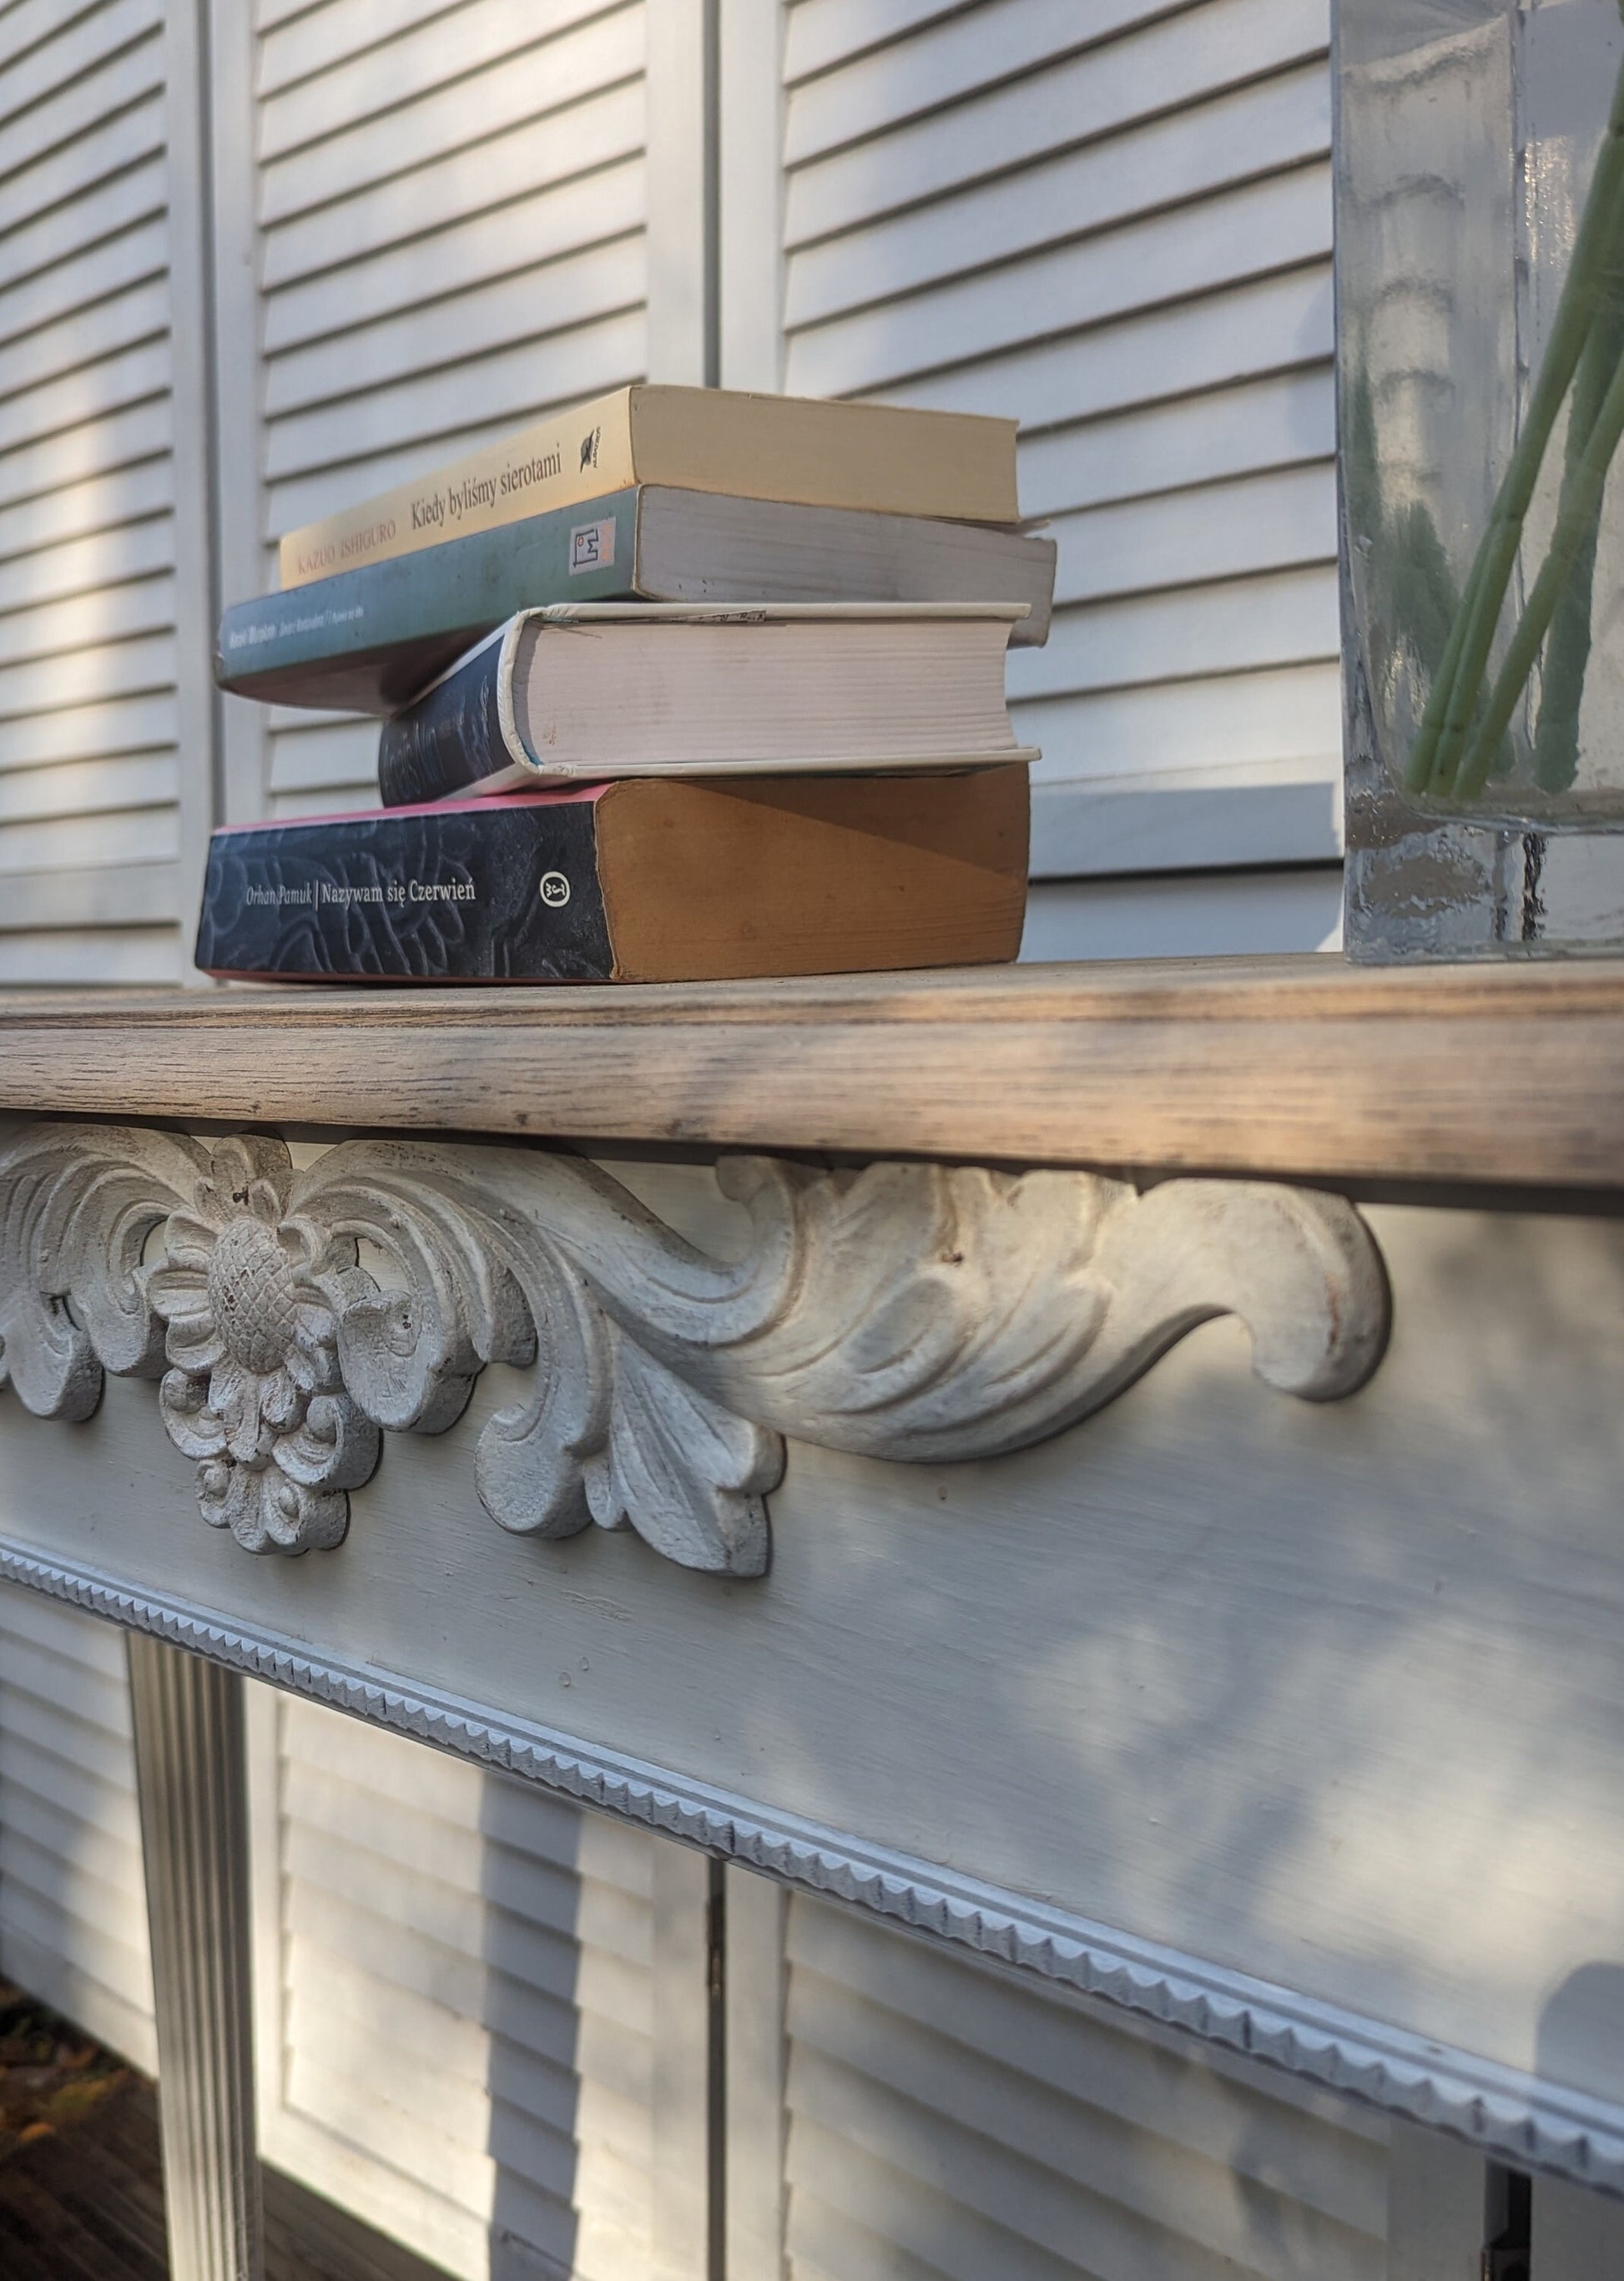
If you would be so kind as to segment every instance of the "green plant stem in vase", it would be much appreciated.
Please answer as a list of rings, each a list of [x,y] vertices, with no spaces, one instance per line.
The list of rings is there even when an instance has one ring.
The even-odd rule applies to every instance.
[[[1614,374],[1585,446],[1565,474],[1550,550],[1527,599],[1471,747],[1462,762],[1454,791],[1462,799],[1475,797],[1487,779],[1495,750],[1507,729],[1563,593],[1589,539],[1592,556],[1601,503],[1612,460],[1624,429],[1624,364]],[[1576,721],[1577,695],[1571,700]]]
[[[1592,514],[1556,607],[1543,669],[1541,702],[1534,746],[1535,774],[1541,787],[1549,792],[1563,792],[1574,783],[1578,768],[1580,712],[1590,649],[1593,584],[1603,492],[1597,491]],[[1615,237],[1603,291],[1574,378],[1566,444],[1566,487],[1588,445],[1612,378],[1624,356],[1624,239]]]
[[[1461,765],[1471,738],[1471,781],[1481,790],[1556,606],[1558,577],[1542,605],[1545,613],[1497,728],[1492,725],[1506,675],[1499,676],[1488,713],[1476,728],[1487,666],[1538,476],[1565,398],[1592,334],[1620,237],[1624,206],[1624,73],[1621,68],[1545,353],[1530,397],[1526,419],[1496,496],[1409,759],[1405,779],[1411,791],[1447,797],[1465,793],[1467,777]],[[1613,375],[1607,373],[1604,404],[1564,483],[1564,503],[1576,508],[1588,499]],[[1560,506],[1558,521],[1565,551],[1560,576],[1584,557],[1584,527],[1571,519],[1565,528]],[[1527,612],[1512,649],[1520,650],[1532,626]],[[1615,432],[1600,463],[1601,487],[1617,437]]]

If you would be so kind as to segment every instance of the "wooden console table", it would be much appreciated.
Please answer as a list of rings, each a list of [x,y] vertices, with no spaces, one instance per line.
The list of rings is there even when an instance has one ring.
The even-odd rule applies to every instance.
[[[1321,958],[572,994],[220,991],[0,1001],[0,1574],[130,1628],[175,2275],[216,2281],[257,2270],[238,1682],[244,1671],[1439,2127],[1504,2161],[1624,2193],[1624,966],[1361,971]]]

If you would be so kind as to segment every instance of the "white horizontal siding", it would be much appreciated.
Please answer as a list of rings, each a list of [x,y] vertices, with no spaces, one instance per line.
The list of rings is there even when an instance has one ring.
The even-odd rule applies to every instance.
[[[269,541],[568,403],[642,376],[647,362],[646,25],[643,0],[538,0],[521,10],[497,0],[435,6],[420,0],[329,0],[302,12],[261,6],[257,89],[261,458],[267,584],[275,576]],[[277,714],[269,720],[267,799],[274,815],[375,804],[376,727]]]
[[[1380,2281],[1385,2272],[1385,2124],[1348,2103],[1307,2092],[1280,2076],[1212,2059],[1168,2033],[1030,1989],[825,1904],[796,1896],[789,1911],[787,2234],[792,2281]]]
[[[278,1926],[277,2092],[266,2123],[267,2152],[311,2184],[470,2281],[541,2254],[587,2281],[614,2281],[645,2269],[650,2253],[653,2009],[652,1891],[655,1840],[304,1703],[273,1705],[279,1734],[274,1891]]]
[[[145,1910],[123,1639],[113,1627],[15,1587],[0,1587],[0,1969],[144,2068],[156,2064]]]
[[[1037,880],[1031,885],[1020,958],[1025,963],[1276,955],[1341,948],[1342,896],[1340,870],[1326,863],[1248,870],[1227,831],[1219,845],[1231,868],[1196,868],[1210,861],[1198,849],[1179,848],[1184,870],[1156,862],[1144,847],[1119,878],[1079,877]],[[1159,837],[1172,837],[1165,825]]]
[[[19,222],[0,236],[0,983],[174,978],[182,964],[175,692],[177,615],[170,398],[169,267],[162,13],[159,0],[102,0],[80,9],[17,7],[0,21],[0,197]]]
[[[1020,733],[1044,748],[1039,784],[1100,793],[1196,770],[1207,785],[1329,782],[1339,766],[1330,246],[1328,16],[1324,0],[1205,0],[1172,11],[1147,0],[990,0],[970,8],[797,0],[785,35],[784,382],[790,392],[868,397],[1018,417],[1023,512],[1051,519],[1059,547],[1056,621],[1048,648],[1011,661]]]

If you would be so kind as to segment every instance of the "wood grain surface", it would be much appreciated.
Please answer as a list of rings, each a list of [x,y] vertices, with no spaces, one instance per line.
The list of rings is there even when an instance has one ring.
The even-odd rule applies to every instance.
[[[958,1156],[1429,1182],[1492,1181],[1595,1190],[1620,1186],[1624,1160],[1624,964],[1605,962],[1372,970],[1314,956],[1069,965],[793,981],[560,990],[284,989],[15,994],[0,997],[0,1108],[23,1110]]]

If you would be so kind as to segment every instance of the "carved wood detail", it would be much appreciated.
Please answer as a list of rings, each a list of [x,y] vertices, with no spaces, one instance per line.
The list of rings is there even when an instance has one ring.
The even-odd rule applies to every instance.
[[[1111,1400],[1198,1322],[1234,1312],[1250,1327],[1255,1372],[1269,1386],[1312,1400],[1349,1394],[1374,1369],[1386,1336],[1386,1286],[1373,1238],[1344,1198],[1258,1183],[1176,1179],[1145,1191],[1099,1175],[903,1162],[826,1171],[758,1156],[722,1160],[715,1178],[747,1216],[749,1238],[737,1256],[712,1256],[665,1225],[601,1169],[564,1152],[373,1139],[338,1144],[298,1171],[282,1141],[258,1135],[204,1140],[145,1128],[35,1124],[0,1152],[0,1375],[35,1414],[77,1421],[95,1411],[104,1372],[154,1378],[168,1436],[196,1465],[200,1510],[251,1551],[299,1552],[343,1540],[351,1494],[375,1470],[383,1430],[438,1433],[455,1422],[488,1363],[532,1370],[529,1399],[490,1418],[474,1456],[479,1500],[504,1528],[553,1536],[628,1525],[679,1565],[743,1576],[764,1572],[769,1547],[765,1497],[782,1477],[785,1436],[892,1460],[940,1463],[1008,1452],[1058,1433]]]

